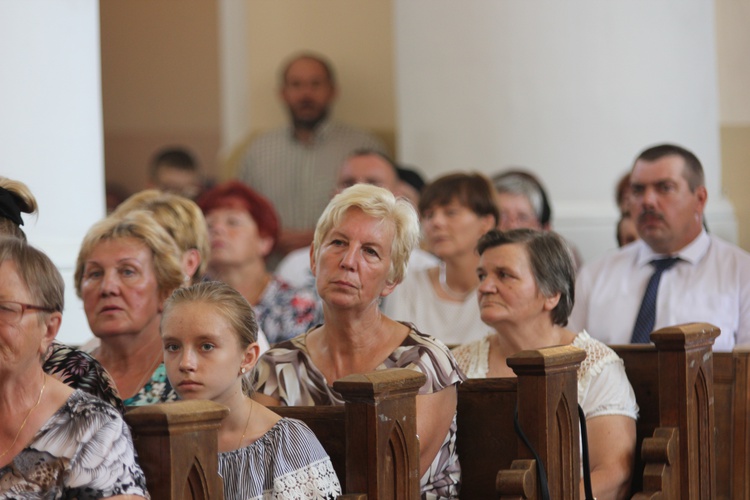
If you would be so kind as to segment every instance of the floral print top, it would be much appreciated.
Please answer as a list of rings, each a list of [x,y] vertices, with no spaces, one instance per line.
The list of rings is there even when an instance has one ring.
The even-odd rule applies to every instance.
[[[36,434],[31,443],[8,464],[0,469],[0,499],[36,498],[45,500],[68,499],[88,500],[127,494],[148,498],[145,477],[137,462],[130,432],[120,413],[110,405],[77,389]]]
[[[272,345],[296,337],[323,321],[322,308],[320,301],[315,293],[306,288],[295,288],[276,276],[272,276],[262,295],[258,304],[253,307],[258,323]]]
[[[135,395],[123,401],[126,406],[144,406],[158,403],[169,402],[177,400],[178,396],[176,392],[172,387],[167,377],[165,365],[162,362],[156,369],[151,377]]]
[[[120,413],[124,413],[125,409],[114,382],[110,375],[98,361],[89,354],[80,350],[58,342],[53,342],[48,351],[43,366],[44,372],[71,387],[93,395],[115,407]]]

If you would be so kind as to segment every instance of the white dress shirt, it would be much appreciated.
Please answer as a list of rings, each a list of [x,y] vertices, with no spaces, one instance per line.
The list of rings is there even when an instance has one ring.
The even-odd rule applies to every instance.
[[[654,330],[667,326],[692,322],[705,322],[721,328],[721,335],[715,340],[714,351],[731,351],[735,345],[750,345],[750,254],[731,244],[704,232],[676,254],[681,260],[662,274],[657,297],[656,314]],[[607,344],[626,344],[630,342],[635,322],[647,284],[655,269],[649,264],[652,259],[668,256],[655,253],[644,241],[640,240],[608,254],[597,261],[583,267],[576,281],[575,304],[567,327],[574,331],[586,330],[595,338]]]

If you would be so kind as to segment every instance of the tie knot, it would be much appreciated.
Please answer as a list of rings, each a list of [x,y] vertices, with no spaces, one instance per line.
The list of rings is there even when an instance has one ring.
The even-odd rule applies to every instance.
[[[674,265],[674,264],[680,260],[679,257],[668,257],[670,258],[655,259],[649,262],[654,267],[657,272],[661,271],[662,272],[668,269]]]

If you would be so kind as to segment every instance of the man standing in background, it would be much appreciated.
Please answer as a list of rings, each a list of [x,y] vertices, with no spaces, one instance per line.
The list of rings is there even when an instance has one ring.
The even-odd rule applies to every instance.
[[[285,65],[281,74],[281,97],[289,112],[291,124],[262,135],[251,144],[243,158],[238,178],[263,194],[273,202],[281,220],[282,231],[277,242],[276,251],[283,255],[296,248],[305,247],[312,242],[314,228],[318,218],[329,201],[335,185],[338,170],[344,159],[355,149],[366,148],[384,151],[382,143],[371,135],[361,130],[329,119],[331,106],[337,95],[335,78],[331,64],[319,55],[304,53],[294,57]]]

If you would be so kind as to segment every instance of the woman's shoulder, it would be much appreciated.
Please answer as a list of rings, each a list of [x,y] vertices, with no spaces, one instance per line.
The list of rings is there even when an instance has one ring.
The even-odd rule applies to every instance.
[[[451,352],[455,358],[458,365],[467,378],[485,378],[488,372],[489,344],[489,336],[486,336],[482,339],[466,344],[460,345],[452,349]]]
[[[594,369],[600,371],[603,366],[614,363],[623,363],[614,350],[602,342],[593,338],[584,330],[576,335],[572,345],[586,351],[586,357],[581,365],[581,371],[588,371]]]
[[[101,364],[90,354],[79,349],[57,342],[52,342],[43,365],[43,371],[74,389],[79,389],[105,401],[124,413],[124,407],[111,376]]]
[[[459,369],[454,357],[446,345],[438,339],[418,331],[414,325],[407,323],[402,323],[410,328],[410,332],[400,345],[393,352],[385,364],[384,368],[406,368],[418,371],[426,375],[428,380],[420,394],[436,392],[448,386],[459,383],[463,380],[463,376]]]

